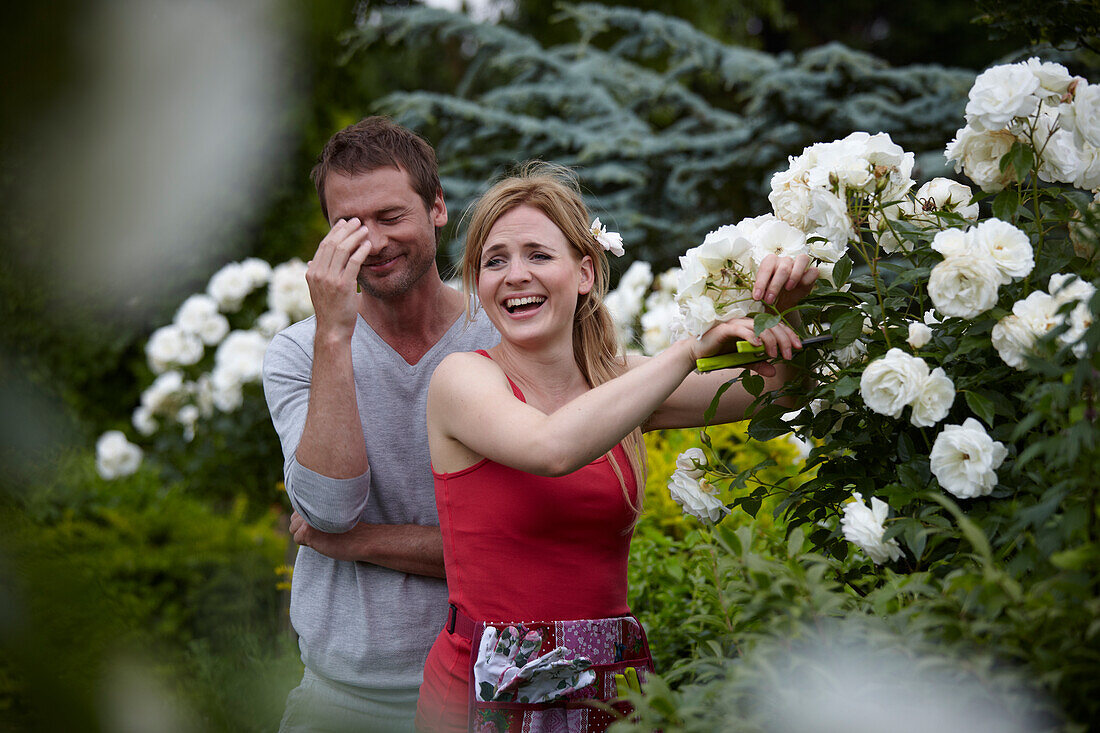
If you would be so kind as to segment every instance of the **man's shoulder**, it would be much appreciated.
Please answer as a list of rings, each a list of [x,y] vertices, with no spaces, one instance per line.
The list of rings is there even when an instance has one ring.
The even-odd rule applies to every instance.
[[[277,333],[268,344],[264,356],[264,367],[265,379],[268,372],[273,369],[286,369],[291,364],[300,364],[308,360],[312,360],[314,339],[316,328],[316,320],[314,316],[295,323]]]
[[[311,316],[289,326],[276,334],[268,348],[284,348],[292,344],[296,344],[302,347],[308,347],[311,352],[316,330],[316,316]]]
[[[479,308],[474,312],[472,317],[462,316],[463,325],[459,332],[451,351],[472,351],[478,349],[486,349],[498,344],[500,337],[496,329],[485,314],[484,310]]]

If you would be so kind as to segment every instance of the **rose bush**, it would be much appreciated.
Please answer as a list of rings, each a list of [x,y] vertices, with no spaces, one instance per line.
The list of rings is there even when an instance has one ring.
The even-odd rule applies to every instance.
[[[313,313],[304,275],[305,265],[297,258],[274,266],[256,257],[227,264],[210,278],[205,292],[191,295],[179,306],[172,323],[156,329],[145,343],[146,367],[138,370],[138,380],[147,384],[133,413],[130,426],[135,445],[118,429],[107,430],[97,442],[97,467],[102,478],[112,479],[130,475],[140,467],[143,456],[155,458],[171,480],[186,476],[190,485],[200,492],[228,500],[240,491],[269,500],[272,487],[280,480],[281,450],[270,423],[260,384],[262,361],[267,344],[278,331]]]
[[[1069,729],[1100,716],[1100,637],[1094,625],[1100,594],[1100,442],[1095,400],[1100,384],[1097,218],[1100,159],[1096,133],[1097,88],[1058,65],[1032,60],[988,70],[975,81],[963,126],[945,153],[981,192],[943,178],[916,186],[911,157],[882,134],[857,133],[835,142],[810,146],[771,179],[773,213],[745,221],[776,220],[799,231],[825,275],[814,294],[799,306],[807,333],[829,333],[833,343],[799,357],[814,382],[786,390],[808,406],[792,412],[762,393],[763,381],[753,374],[739,377],[750,394],[760,395],[747,434],[762,441],[792,431],[811,444],[802,483],[771,483],[763,494],[744,493],[746,477],[711,460],[678,467],[669,486],[682,493],[687,480],[755,516],[765,495],[792,537],[791,556],[808,551],[840,584],[832,589],[847,611],[891,617],[894,627],[973,647],[993,665],[1014,662],[1038,693],[1028,704],[1046,716],[1044,726]],[[664,330],[693,333],[731,315],[754,315],[759,331],[777,319],[742,299],[756,244],[742,223],[717,230],[682,259],[676,296],[681,308]],[[682,713],[714,691],[713,670],[678,692],[671,708],[642,703],[645,726],[694,729]],[[723,601],[710,609],[717,627],[736,613]],[[735,515],[705,511],[706,522]],[[767,241],[787,253],[784,236]],[[691,714],[714,723],[704,706]],[[704,449],[721,451],[704,436]]]

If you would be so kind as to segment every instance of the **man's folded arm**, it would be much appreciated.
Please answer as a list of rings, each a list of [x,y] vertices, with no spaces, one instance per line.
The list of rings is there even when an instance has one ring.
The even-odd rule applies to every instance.
[[[311,389],[312,359],[299,344],[283,334],[278,334],[271,343],[265,355],[263,367],[263,384],[272,420],[283,449],[285,486],[293,508],[311,525],[321,531],[333,533],[346,532],[355,526],[366,507],[370,491],[370,467],[359,475],[349,478],[331,478],[300,464],[297,458],[297,451],[306,423]],[[362,429],[360,424],[355,429],[361,437]]]

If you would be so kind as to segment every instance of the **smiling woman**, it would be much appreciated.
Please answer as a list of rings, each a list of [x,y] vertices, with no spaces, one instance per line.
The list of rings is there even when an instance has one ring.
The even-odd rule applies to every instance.
[[[418,709],[418,726],[426,730],[521,729],[603,730],[616,716],[584,703],[594,699],[613,703],[625,712],[614,680],[652,669],[644,632],[627,605],[626,563],[645,478],[641,432],[650,428],[698,426],[716,390],[730,375],[692,375],[696,358],[731,350],[734,340],[759,341],[748,318],[721,323],[699,339],[683,339],[653,359],[625,359],[603,297],[607,289],[606,231],[592,224],[572,172],[558,166],[535,164],[495,185],[472,210],[463,263],[463,283],[501,334],[501,343],[487,352],[450,354],[432,376],[427,408],[428,432],[450,598],[450,619],[429,654]],[[781,281],[785,309],[809,290],[817,275],[804,258],[770,269],[769,283]],[[736,386],[725,393],[718,409],[718,421],[741,419],[751,398]],[[799,346],[793,331],[781,325],[765,336],[772,356]],[[793,372],[758,365],[777,388]],[[471,678],[476,699],[469,708]]]

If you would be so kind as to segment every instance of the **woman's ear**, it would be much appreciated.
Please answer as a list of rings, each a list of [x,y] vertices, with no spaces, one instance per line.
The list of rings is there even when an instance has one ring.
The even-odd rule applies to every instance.
[[[578,291],[578,295],[584,295],[590,292],[594,285],[595,280],[594,271],[594,265],[591,256],[585,254],[580,261],[581,275]]]

